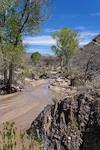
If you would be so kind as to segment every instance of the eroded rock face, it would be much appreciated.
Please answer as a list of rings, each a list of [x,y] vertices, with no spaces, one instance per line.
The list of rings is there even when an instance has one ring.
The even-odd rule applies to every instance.
[[[30,130],[29,128],[28,133],[31,137],[32,135],[34,127],[35,128],[37,132],[39,139],[40,137],[43,141],[44,146],[44,150],[100,150],[100,95],[95,92],[91,92],[93,93],[80,93],[73,98],[66,98],[62,101],[53,105],[48,105],[41,113],[32,124]]]
[[[98,75],[99,73],[100,75],[100,34],[94,38],[90,43],[86,45],[82,48],[73,56],[69,62],[69,66],[73,69],[74,68],[75,70],[75,68],[83,72],[83,74],[86,69],[87,68],[87,72],[88,72],[89,76],[94,77]],[[87,63],[88,65],[88,69],[87,67]]]

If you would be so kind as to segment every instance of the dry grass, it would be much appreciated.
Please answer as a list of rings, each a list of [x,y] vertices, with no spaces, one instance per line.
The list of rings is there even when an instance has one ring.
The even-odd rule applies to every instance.
[[[35,136],[35,138],[30,138],[25,131],[19,130],[15,127],[15,123],[14,122],[10,123],[11,122],[6,122],[5,124],[4,122],[2,129],[0,133],[0,150],[41,150],[41,143],[38,139],[37,137],[37,140]]]

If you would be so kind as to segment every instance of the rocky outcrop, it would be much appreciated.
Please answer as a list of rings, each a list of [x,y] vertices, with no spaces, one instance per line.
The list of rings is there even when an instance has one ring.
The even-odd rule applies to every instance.
[[[94,38],[90,43],[86,45],[77,52],[72,58],[69,63],[69,66],[72,68],[76,68],[84,72],[86,70],[87,70],[88,74],[94,77],[94,76],[98,76],[96,75],[100,74],[100,34]]]
[[[70,96],[75,95],[75,94],[77,90],[78,89],[74,86],[71,86],[71,84],[70,79],[63,77],[60,76],[59,78],[51,79],[49,83],[49,86],[48,86],[52,92],[56,93],[55,97],[56,95],[56,100],[62,99],[67,96]]]
[[[62,77],[58,77],[60,78],[54,79],[54,81],[50,84],[53,86],[55,86],[64,88],[68,88],[68,87],[70,84],[70,80],[67,79]]]
[[[86,92],[81,92],[77,93],[77,95],[72,98],[70,97],[64,99],[64,100],[57,103],[53,105],[48,105],[41,113],[32,124],[29,130],[27,131],[30,136],[34,136],[33,132],[35,128],[38,137],[43,140],[43,144],[44,150],[100,150],[100,96],[97,92],[89,91],[88,92],[84,91]]]

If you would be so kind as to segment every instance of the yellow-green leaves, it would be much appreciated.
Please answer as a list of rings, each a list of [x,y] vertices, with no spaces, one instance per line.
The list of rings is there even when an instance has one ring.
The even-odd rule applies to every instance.
[[[5,12],[3,11],[7,11],[13,4],[14,6],[14,0],[0,0],[0,14],[3,13]]]
[[[67,65],[69,59],[78,49],[78,44],[77,33],[67,28],[64,28],[56,32],[52,35],[53,39],[55,39],[57,44],[53,46],[52,45],[52,49],[57,56],[62,58],[61,61],[63,61],[63,65]]]
[[[19,31],[21,27],[20,18],[20,17],[19,13],[15,12],[12,12],[14,13],[10,15],[7,20],[7,26],[6,24],[7,28],[7,29],[13,41],[14,42],[17,36],[19,39],[21,35],[20,35]]]

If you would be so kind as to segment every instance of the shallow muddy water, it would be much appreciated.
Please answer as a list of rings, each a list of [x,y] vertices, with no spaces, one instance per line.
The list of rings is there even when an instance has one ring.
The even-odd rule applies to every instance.
[[[47,104],[51,104],[52,103],[52,99],[54,95],[48,88],[48,80],[47,83],[37,86],[38,87],[27,86],[23,92],[10,96],[7,97],[7,95],[5,98],[1,96],[0,99],[0,124],[7,121],[15,121],[15,122],[18,127],[27,129],[31,124],[32,122],[36,117],[43,109]]]

